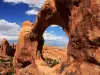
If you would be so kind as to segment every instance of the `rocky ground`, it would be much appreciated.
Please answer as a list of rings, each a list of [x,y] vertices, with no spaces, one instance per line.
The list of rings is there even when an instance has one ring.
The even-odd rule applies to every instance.
[[[56,64],[55,66],[51,67],[48,65],[42,65],[41,60],[36,60],[36,64],[37,64],[39,69],[42,74],[43,75],[58,75],[58,71],[60,67],[60,63],[62,63],[63,59],[64,61],[65,52],[66,48],[60,48],[56,46],[52,46],[46,45],[43,47],[43,52],[44,58],[51,58],[51,59],[59,61],[60,62]],[[48,68],[48,66],[49,66],[49,67]]]
[[[44,45],[43,49],[43,53],[44,57],[55,59],[60,61],[61,62],[64,58],[65,52],[67,49],[66,48],[62,48],[55,46]]]
[[[43,50],[43,55],[45,59],[45,62],[40,59],[37,59],[36,61],[36,65],[37,65],[39,70],[42,75],[57,75],[58,66],[59,68],[60,66],[59,62],[60,64],[63,60],[63,58],[65,54],[64,54],[66,49],[65,48],[61,48],[54,46],[44,45]],[[13,57],[6,55],[5,50],[5,49],[2,50],[1,46],[0,49],[0,74],[3,75],[14,75],[13,62]],[[5,45],[7,45],[6,43]]]

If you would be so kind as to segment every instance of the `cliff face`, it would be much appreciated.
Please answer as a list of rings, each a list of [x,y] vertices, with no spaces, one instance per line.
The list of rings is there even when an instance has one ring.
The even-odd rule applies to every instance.
[[[75,75],[99,75],[100,73],[98,70],[100,69],[98,68],[100,63],[99,54],[100,56],[99,52],[100,48],[100,22],[99,18],[100,20],[100,15],[99,15],[100,13],[99,4],[98,4],[95,2],[94,4],[92,0],[90,0],[90,3],[86,2],[88,1],[83,0],[79,5],[78,7],[74,6],[73,8],[72,6],[71,16],[71,20],[69,36],[69,41],[67,54],[68,58],[67,61],[69,63],[73,63],[68,65],[70,66],[68,68],[63,66],[63,65],[67,63],[63,63],[62,67],[65,69],[59,73],[62,73],[63,75],[67,75],[71,73]],[[78,67],[75,67],[76,66]],[[94,69],[95,68],[97,69]]]
[[[25,57],[24,57],[19,53],[27,52],[31,52],[27,55],[31,56],[29,57],[30,65],[35,64],[35,61],[37,48],[39,44],[39,40],[42,36],[47,27],[53,24],[55,24],[61,26],[66,33],[69,39],[68,47],[66,55],[66,61],[63,62],[61,66],[59,74],[66,75],[72,74],[75,75],[100,75],[100,57],[99,59],[100,53],[100,1],[98,0],[60,0],[46,0],[38,15],[34,24],[34,27],[27,29],[31,31],[27,31],[26,29],[25,33],[22,33],[20,34],[16,53],[14,57],[15,58],[14,60],[15,68],[19,69],[18,64],[22,61],[26,61]],[[16,62],[19,60],[19,61],[17,64]],[[24,68],[28,66],[27,64]],[[27,22],[26,25],[28,25]],[[21,30],[22,32],[24,31],[22,30]],[[21,63],[22,64],[25,62]],[[25,34],[25,36],[23,35]],[[24,36],[24,39],[23,37]],[[21,58],[18,58],[19,57]]]

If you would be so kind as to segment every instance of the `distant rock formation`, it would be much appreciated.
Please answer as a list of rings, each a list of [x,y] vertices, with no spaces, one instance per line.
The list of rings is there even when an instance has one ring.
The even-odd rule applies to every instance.
[[[66,48],[60,48],[56,46],[50,46],[46,44],[43,46],[43,56],[46,58],[50,58],[55,60],[55,59],[59,61],[60,63],[64,61],[65,57],[64,59],[65,55]]]
[[[10,46],[10,45],[6,39],[4,38],[1,43],[1,51],[0,55],[1,53],[4,57],[4,55],[7,56],[12,56],[13,58],[15,51],[15,49],[11,47],[13,46]]]
[[[9,71],[12,70],[12,62],[11,61],[13,56],[14,58],[15,49],[15,47],[14,49],[4,37],[2,41],[1,40],[0,49],[0,75],[7,75],[11,72]]]
[[[68,48],[66,52],[66,60],[62,63],[59,74],[62,75],[100,75],[100,36],[100,4],[99,0],[46,0],[43,6],[38,14],[35,22],[33,27],[31,27],[32,25],[32,23],[28,22],[24,24],[28,27],[24,27],[24,25],[21,26],[23,26],[20,32],[18,44],[16,50],[17,48],[14,58],[14,64],[15,69],[19,69],[20,67],[25,68],[26,66],[30,64],[35,66],[35,63],[36,55],[39,43],[39,38],[40,40],[42,36],[47,27],[54,24],[61,26],[66,33],[69,39]],[[26,58],[28,54],[28,58],[26,60]],[[22,65],[19,66],[20,62]],[[23,66],[24,64],[24,67]]]
[[[15,49],[16,47],[16,46],[13,42],[12,44],[12,48]]]

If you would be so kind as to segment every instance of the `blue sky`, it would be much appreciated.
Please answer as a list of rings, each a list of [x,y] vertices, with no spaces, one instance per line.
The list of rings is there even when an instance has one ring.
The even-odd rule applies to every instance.
[[[29,20],[33,22],[35,21],[36,17],[37,14],[44,2],[44,0],[0,0],[0,41],[4,38],[5,38],[11,42],[16,42],[18,38],[18,33],[21,27],[22,22],[27,21],[25,20]],[[62,28],[56,25],[51,25],[53,26],[48,27],[45,32],[43,36],[44,36],[45,40],[45,44],[46,43],[51,45],[64,46],[67,44],[68,40],[67,36],[66,35],[63,31]]]

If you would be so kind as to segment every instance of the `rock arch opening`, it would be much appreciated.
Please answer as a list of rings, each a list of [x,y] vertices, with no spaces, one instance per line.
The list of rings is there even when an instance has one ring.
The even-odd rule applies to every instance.
[[[68,43],[68,38],[66,34],[63,30],[61,26],[57,25],[52,25],[48,27],[43,34],[44,40],[46,45],[47,44],[53,46],[66,47]]]
[[[44,39],[44,43],[42,51],[42,56],[43,54],[42,58],[43,57],[47,64],[49,64],[50,67],[52,67],[56,65],[57,64],[58,64],[62,62],[65,55],[65,50],[67,49],[68,39],[67,35],[66,34],[63,30],[62,27],[61,27],[58,25],[50,25],[52,26],[48,26],[43,35]]]

